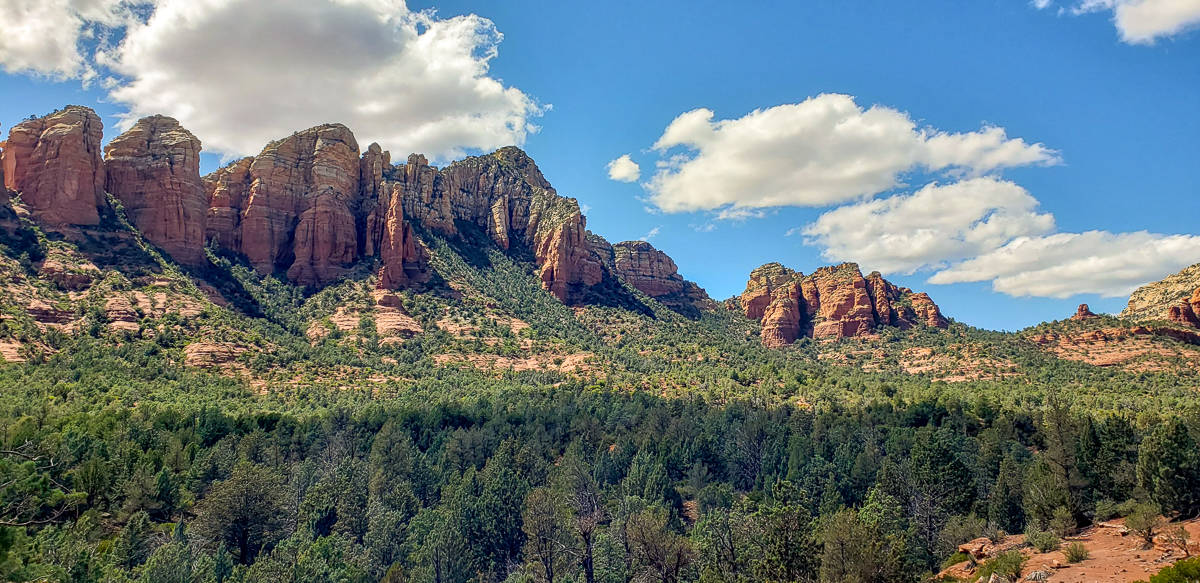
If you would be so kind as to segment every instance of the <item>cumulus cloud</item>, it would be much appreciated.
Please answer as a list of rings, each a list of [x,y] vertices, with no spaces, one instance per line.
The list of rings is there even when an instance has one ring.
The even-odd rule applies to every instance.
[[[1074,14],[1097,12],[1111,12],[1113,22],[1118,31],[1122,41],[1131,44],[1153,44],[1157,39],[1172,37],[1200,26],[1200,0],[1082,0],[1071,9]]]
[[[612,180],[622,182],[633,182],[639,179],[640,175],[640,166],[632,160],[629,154],[625,154],[608,163],[606,167],[608,173],[608,177]]]
[[[119,25],[128,15],[128,5],[118,0],[0,0],[0,65],[7,73],[30,73],[58,79],[82,78],[88,81],[95,76],[95,71],[85,56],[84,44],[94,37],[99,27]]]
[[[231,156],[257,153],[266,142],[321,123],[342,122],[352,128],[363,144],[375,141],[396,152],[422,152],[442,160],[468,152],[522,143],[538,127],[531,122],[546,109],[528,95],[488,74],[503,37],[490,20],[474,15],[440,19],[431,12],[413,12],[400,0],[125,0],[0,0],[15,5],[0,23],[0,57],[5,69],[80,78],[102,73],[111,99],[128,107],[121,129],[140,117],[158,113],[174,116],[204,141],[206,148]],[[96,34],[94,56],[81,51],[82,38]]]
[[[739,119],[715,120],[712,110],[700,109],[684,113],[671,122],[653,147],[664,156],[648,185],[651,202],[666,213],[726,209],[728,216],[745,216],[744,210],[786,206],[825,206],[872,196],[900,186],[902,173],[921,169],[958,175],[975,176],[1008,167],[1059,163],[1058,154],[1041,144],[1030,144],[1019,138],[1009,138],[1003,128],[988,126],[972,133],[949,133],[918,125],[908,114],[885,106],[861,108],[850,95],[824,94],[797,103],[756,110]]]
[[[1023,188],[1011,182],[983,176],[946,185],[930,184],[910,195],[900,195],[848,205],[826,212],[802,231],[809,243],[824,247],[823,256],[834,261],[857,261],[883,271],[911,273],[919,269],[944,267],[949,262],[965,259],[996,249],[1019,236],[1047,234],[1054,230],[1054,218],[1049,213],[1037,213],[1038,201]]]
[[[1060,233],[1046,236],[1018,237],[1004,246],[934,274],[928,281],[939,284],[991,281],[993,290],[1011,295],[1065,298],[1078,293],[1095,293],[1108,297],[1120,297],[1128,294],[1141,285],[1192,264],[1200,252],[1200,235],[1164,235],[1145,232],[1115,233],[1104,231],[1089,231],[1082,233]]]

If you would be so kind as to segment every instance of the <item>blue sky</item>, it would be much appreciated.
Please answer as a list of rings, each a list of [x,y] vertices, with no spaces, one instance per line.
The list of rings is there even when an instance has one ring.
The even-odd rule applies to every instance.
[[[531,154],[560,193],[580,199],[592,230],[613,241],[646,237],[674,258],[682,273],[721,299],[742,291],[750,269],[773,260],[806,272],[837,259],[859,260],[865,270],[881,268],[892,281],[929,292],[951,318],[991,329],[1012,329],[1069,315],[1080,301],[1099,311],[1119,312],[1126,288],[1200,261],[1200,140],[1200,4],[1195,0],[1124,0],[1031,4],[1022,0],[763,3],[753,10],[722,3],[411,2],[358,0],[336,5],[320,2],[234,11],[216,1],[159,0],[157,20],[122,13],[114,1],[58,2],[79,29],[49,46],[0,41],[0,125],[73,102],[91,106],[104,115],[110,139],[122,118],[160,111],[178,117],[215,151],[205,157],[206,171],[225,158],[255,151],[268,138],[325,121],[344,121],[366,142],[375,138],[399,160],[413,148],[441,160],[517,142]],[[641,167],[634,182],[611,181],[605,165],[625,153]],[[703,107],[712,116],[681,117]],[[25,12],[30,23],[49,16]]]

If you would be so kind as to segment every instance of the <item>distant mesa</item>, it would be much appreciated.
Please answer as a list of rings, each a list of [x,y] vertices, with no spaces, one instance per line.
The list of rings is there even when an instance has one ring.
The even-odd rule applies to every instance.
[[[776,263],[769,263],[752,271],[745,291],[734,302],[748,318],[760,322],[762,343],[770,347],[785,346],[801,337],[822,338],[840,338],[873,335],[883,325],[905,330],[920,327],[945,329],[949,322],[927,294],[896,286],[874,271],[864,278],[857,264],[849,263],[819,268],[809,276]]]

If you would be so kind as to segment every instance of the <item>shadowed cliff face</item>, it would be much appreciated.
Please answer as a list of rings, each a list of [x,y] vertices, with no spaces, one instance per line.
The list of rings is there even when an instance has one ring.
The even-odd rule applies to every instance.
[[[947,328],[948,322],[928,295],[893,285],[876,272],[864,278],[857,265],[850,263],[820,268],[808,277],[774,262],[755,269],[751,274],[745,292],[737,299],[747,318],[762,322],[762,344],[773,347],[786,345],[803,336],[818,338],[835,338],[861,336],[874,333],[881,325],[908,329],[918,326]]]

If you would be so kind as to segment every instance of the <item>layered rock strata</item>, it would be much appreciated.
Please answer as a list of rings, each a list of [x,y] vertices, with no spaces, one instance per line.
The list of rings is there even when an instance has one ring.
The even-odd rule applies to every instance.
[[[92,226],[100,223],[100,211],[105,205],[105,169],[101,155],[102,121],[89,107],[69,106],[44,117],[29,119],[11,128],[7,141],[0,145],[0,160],[5,188],[20,194],[22,202],[29,208],[34,218],[43,223],[54,227],[72,225]]]
[[[751,274],[746,289],[737,302],[746,316],[762,324],[761,338],[764,345],[774,347],[790,344],[800,337],[827,338],[851,337],[872,334],[881,326],[891,326],[903,329],[918,327],[946,328],[949,324],[929,295],[893,285],[876,272],[864,277],[856,264],[850,263],[820,268],[808,276],[774,262],[755,269]]]
[[[197,265],[204,262],[204,247],[208,202],[199,173],[201,142],[174,119],[162,115],[140,119],[133,127],[110,142],[105,148],[106,183],[108,192],[121,202],[131,223],[150,241],[184,264]]]

